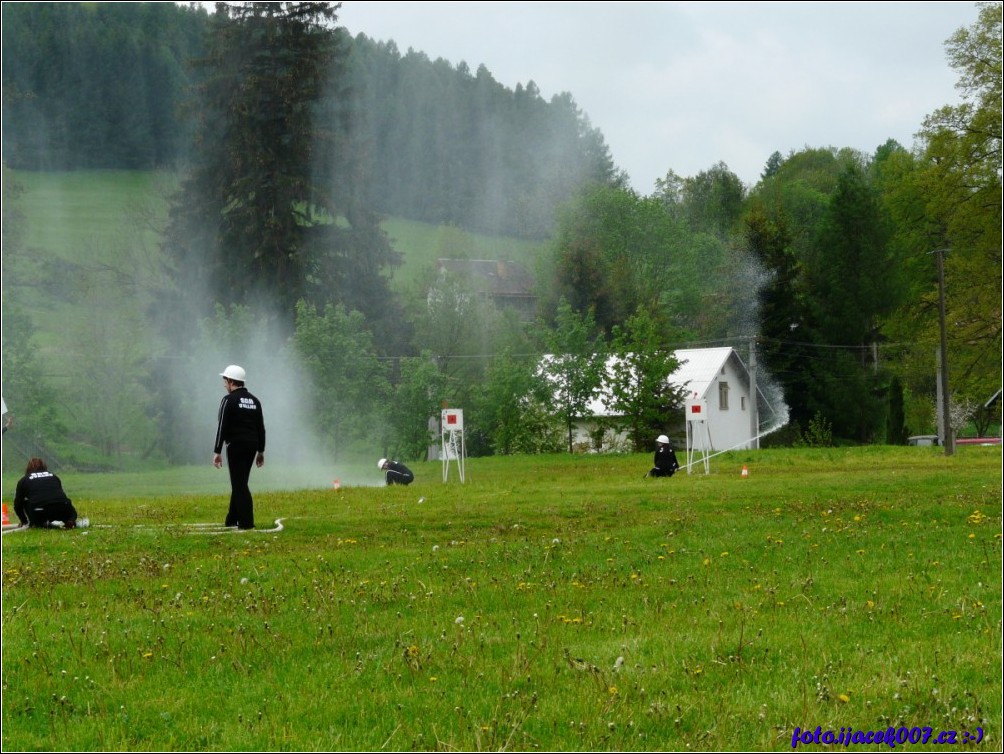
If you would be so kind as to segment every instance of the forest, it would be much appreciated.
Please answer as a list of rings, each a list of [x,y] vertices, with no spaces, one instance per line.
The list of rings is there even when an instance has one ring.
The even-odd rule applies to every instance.
[[[957,433],[999,434],[1001,371],[1001,2],[979,3],[971,27],[946,31],[946,61],[956,73],[964,102],[929,113],[912,148],[889,141],[868,154],[829,145],[770,156],[756,185],[745,185],[722,161],[691,177],[668,168],[650,196],[629,189],[601,135],[567,92],[544,101],[533,82],[507,89],[482,65],[476,70],[347,32],[338,25],[338,3],[221,3],[215,11],[164,3],[20,3],[3,5],[3,396],[32,445],[77,466],[118,467],[138,457],[176,464],[204,460],[202,379],[208,371],[243,359],[295,394],[318,445],[329,455],[376,447],[404,458],[423,458],[429,443],[427,421],[442,405],[465,406],[472,455],[567,451],[563,431],[601,385],[598,363],[608,355],[642,355],[638,369],[666,370],[680,346],[729,345],[758,362],[783,396],[789,423],[768,438],[776,444],[905,443],[908,435],[934,433],[939,373],[939,264],[943,264],[952,426]],[[117,242],[71,243],[59,250],[33,247],[25,187],[35,175],[95,172],[161,176],[162,201],[124,215]],[[533,317],[497,304],[470,275],[431,268],[405,282],[396,276],[406,254],[385,229],[392,218],[444,228],[443,256],[470,260],[477,237],[532,244]],[[647,450],[653,435],[673,429],[668,415],[678,397],[625,384],[619,399],[645,420],[628,422],[635,450]],[[566,354],[571,400],[558,402],[541,356]]]

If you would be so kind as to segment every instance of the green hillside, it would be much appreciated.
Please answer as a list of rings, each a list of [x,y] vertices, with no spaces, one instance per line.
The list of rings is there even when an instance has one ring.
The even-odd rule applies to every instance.
[[[125,242],[134,243],[137,239],[156,248],[158,237],[157,229],[163,226],[168,206],[168,198],[179,182],[176,174],[153,171],[114,171],[38,172],[11,171],[9,178],[24,190],[16,200],[24,220],[24,245],[28,251],[82,264],[98,261],[105,264]],[[382,223],[396,250],[403,254],[403,265],[392,274],[398,288],[433,265],[438,258],[503,259],[521,262],[532,268],[543,245],[525,240],[477,235],[449,226],[440,226],[389,217]]]
[[[67,330],[64,323],[80,319],[82,312],[77,305],[86,302],[86,272],[112,272],[115,279],[129,283],[120,290],[104,288],[103,295],[108,302],[122,303],[132,290],[143,291],[157,279],[160,232],[165,223],[170,195],[178,186],[177,174],[152,171],[109,171],[39,172],[10,171],[8,179],[20,188],[15,205],[21,216],[22,256],[45,266],[48,285],[36,288],[26,300],[38,327],[36,335],[41,344],[58,349]],[[475,235],[457,228],[389,218],[382,224],[397,251],[402,254],[402,265],[391,272],[393,288],[403,294],[415,289],[413,283],[427,277],[438,258],[500,259],[522,262],[532,270],[543,245],[523,240]],[[5,279],[4,296],[11,292]]]

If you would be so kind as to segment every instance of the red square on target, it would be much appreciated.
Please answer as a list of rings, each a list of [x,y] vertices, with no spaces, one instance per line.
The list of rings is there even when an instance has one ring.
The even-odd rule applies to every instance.
[[[447,417],[447,424],[456,424],[457,422],[457,415],[455,414],[448,414]]]

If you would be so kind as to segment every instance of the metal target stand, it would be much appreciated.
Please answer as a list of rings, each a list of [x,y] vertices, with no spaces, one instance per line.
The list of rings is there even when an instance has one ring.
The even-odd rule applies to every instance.
[[[461,483],[465,482],[465,470],[466,448],[464,434],[463,413],[462,409],[443,409],[441,417],[441,445],[443,476],[443,481],[448,482],[450,461],[456,461],[459,477]]]
[[[709,453],[712,447],[706,402],[695,399],[688,399],[685,404],[687,441],[687,473],[691,474],[694,463],[695,452],[699,441],[701,453],[701,461],[706,475],[710,473],[709,462]]]

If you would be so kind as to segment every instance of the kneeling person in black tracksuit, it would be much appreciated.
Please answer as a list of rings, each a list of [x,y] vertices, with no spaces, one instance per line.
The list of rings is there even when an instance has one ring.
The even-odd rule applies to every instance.
[[[413,472],[401,463],[384,458],[381,458],[378,462],[378,468],[386,472],[385,476],[387,485],[392,485],[396,484],[407,485],[414,481],[414,476]]]
[[[45,527],[55,522],[62,522],[63,527],[68,529],[75,528],[77,521],[77,512],[64,491],[59,477],[48,471],[46,463],[41,458],[31,458],[26,468],[25,475],[17,482],[14,505],[14,509],[21,526]]]
[[[670,444],[669,438],[664,434],[657,437],[657,449],[655,452],[653,468],[648,472],[647,476],[658,477],[671,477],[679,468],[679,464],[675,452]]]

